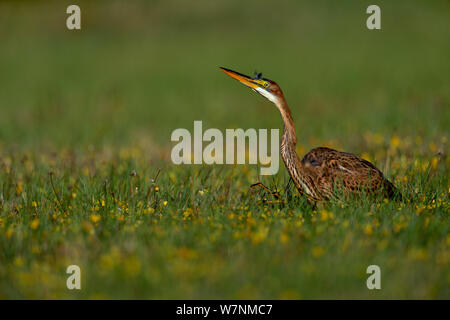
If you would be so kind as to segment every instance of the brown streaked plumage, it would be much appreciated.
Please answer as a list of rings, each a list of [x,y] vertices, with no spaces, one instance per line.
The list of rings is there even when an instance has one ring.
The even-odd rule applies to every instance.
[[[297,139],[291,112],[280,88],[274,81],[263,78],[258,74],[252,78],[226,68],[219,68],[224,72],[263,96],[276,105],[280,112],[284,123],[283,134],[281,140],[280,152],[284,163],[296,187],[300,193],[304,194],[312,201],[326,200],[334,198],[343,191],[354,195],[362,192],[373,193],[382,193],[388,197],[393,197],[397,192],[393,184],[384,177],[383,173],[370,162],[352,154],[324,147],[315,148],[309,152],[300,160],[295,150]]]

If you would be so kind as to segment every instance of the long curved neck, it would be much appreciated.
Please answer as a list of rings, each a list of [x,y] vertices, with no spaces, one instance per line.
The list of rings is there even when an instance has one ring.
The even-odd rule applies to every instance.
[[[308,195],[317,198],[317,192],[311,181],[311,173],[309,169],[308,171],[299,159],[295,149],[297,141],[294,124],[290,110],[283,98],[275,101],[275,103],[281,114],[284,125],[283,134],[281,140],[280,151],[283,161],[290,176],[294,182],[297,188],[300,192],[304,192]]]
[[[291,112],[284,99],[278,99],[275,103],[281,114],[283,121],[284,126],[283,131],[281,142],[281,153],[283,157],[283,149],[292,149],[295,153],[295,147],[297,143],[297,139],[295,131],[294,123],[292,117]]]

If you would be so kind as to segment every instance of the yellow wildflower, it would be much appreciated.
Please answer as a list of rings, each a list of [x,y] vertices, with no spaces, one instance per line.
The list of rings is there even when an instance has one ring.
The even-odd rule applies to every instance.
[[[408,257],[409,259],[418,261],[425,260],[428,258],[428,254],[426,250],[420,248],[418,249],[410,249],[408,252]]]
[[[22,193],[23,189],[22,184],[20,183],[18,183],[16,187],[16,194],[19,195]]]
[[[373,234],[373,229],[371,225],[370,224],[366,224],[364,228],[364,232],[365,234],[370,236],[371,235]]]
[[[264,241],[266,238],[268,234],[269,229],[266,227],[260,227],[256,232],[251,235],[251,239],[253,244],[258,244]]]
[[[283,232],[280,236],[280,241],[283,243],[287,243],[289,240],[289,236],[287,234]]]
[[[365,152],[365,154],[364,152],[361,156],[362,159],[369,161],[371,161],[370,155],[369,154]]]
[[[439,158],[437,157],[433,157],[431,160],[431,165],[432,169],[436,169],[438,165],[439,161]]]
[[[92,214],[90,217],[91,222],[96,223],[100,221],[101,220],[101,216],[96,214]]]
[[[24,264],[24,259],[22,257],[18,256],[14,259],[14,262],[15,266],[20,267],[22,267]]]
[[[12,228],[8,228],[6,232],[5,233],[6,238],[10,238],[13,234],[14,233],[14,229]]]
[[[395,149],[400,145],[401,141],[399,137],[400,136],[394,135],[391,139],[390,144],[393,149]]]
[[[184,219],[186,219],[192,216],[194,212],[193,211],[191,208],[187,208],[184,212],[183,215]]]
[[[320,212],[321,216],[320,220],[323,221],[325,221],[329,219],[333,219],[333,213],[329,211],[325,210],[321,210]]]
[[[437,147],[436,143],[432,142],[429,143],[429,148],[432,153],[433,151],[433,153],[437,151]]]
[[[35,230],[39,227],[40,223],[39,219],[36,218],[32,220],[30,224],[30,228],[33,230]]]

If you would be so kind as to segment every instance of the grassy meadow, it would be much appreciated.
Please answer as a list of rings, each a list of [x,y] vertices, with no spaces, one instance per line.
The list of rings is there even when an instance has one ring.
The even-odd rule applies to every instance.
[[[65,27],[67,1],[0,1],[0,299],[94,299],[98,298],[173,299],[386,299],[450,299],[449,147],[450,109],[450,5],[448,1],[381,1],[382,30],[371,31],[365,28],[367,1],[220,1],[113,1],[79,1],[82,12],[82,30],[70,31]],[[328,146],[362,156],[376,164],[404,195],[403,201],[369,198],[312,206],[292,188],[284,189],[289,176],[281,162],[277,176],[260,176],[257,165],[173,165],[170,159],[172,131],[180,127],[193,131],[193,120],[202,120],[205,128],[282,128],[281,117],[273,105],[220,72],[219,65],[250,75],[256,70],[281,85],[292,111],[299,142],[296,150],[300,156],[316,146]],[[75,264],[81,267],[82,290],[66,289],[66,267]],[[368,290],[366,268],[373,264],[381,267],[382,290]],[[258,180],[282,194],[279,202],[261,189],[249,189]]]

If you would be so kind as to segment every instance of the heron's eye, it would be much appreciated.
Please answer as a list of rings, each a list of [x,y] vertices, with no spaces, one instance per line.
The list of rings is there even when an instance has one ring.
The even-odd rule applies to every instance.
[[[269,83],[267,82],[266,83],[265,81],[264,86],[266,89],[269,85]]]

